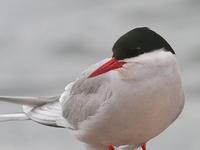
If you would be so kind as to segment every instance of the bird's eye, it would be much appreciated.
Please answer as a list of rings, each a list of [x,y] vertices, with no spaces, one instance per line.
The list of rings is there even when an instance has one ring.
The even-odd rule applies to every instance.
[[[136,46],[136,50],[141,50],[141,47],[139,45],[137,48]]]

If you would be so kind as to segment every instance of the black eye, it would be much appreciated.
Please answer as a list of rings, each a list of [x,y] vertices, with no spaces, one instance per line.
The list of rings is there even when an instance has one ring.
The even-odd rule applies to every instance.
[[[143,49],[139,46],[135,48],[137,49],[135,50],[139,50]]]

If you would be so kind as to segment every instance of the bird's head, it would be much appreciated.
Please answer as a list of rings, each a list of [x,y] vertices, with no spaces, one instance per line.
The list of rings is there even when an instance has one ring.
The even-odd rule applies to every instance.
[[[113,57],[117,60],[121,60],[138,56],[142,54],[150,52],[163,48],[163,50],[169,51],[174,54],[176,53],[174,51],[164,38],[163,39],[160,35],[146,27],[142,27],[140,28],[136,28],[128,32],[119,38],[114,45],[112,51],[113,49]]]
[[[113,53],[112,59],[93,72],[90,76],[91,77],[92,77],[108,72],[108,71],[120,68],[126,63],[125,59],[138,57],[140,55],[162,49],[163,51],[167,51],[173,53],[171,54],[175,54],[174,50],[171,47],[165,39],[160,36],[160,35],[146,27],[139,27],[141,28],[136,28],[128,32],[119,38],[115,43],[112,49]]]

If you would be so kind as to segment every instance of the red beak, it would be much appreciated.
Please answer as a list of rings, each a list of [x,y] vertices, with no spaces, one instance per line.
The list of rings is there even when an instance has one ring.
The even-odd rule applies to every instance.
[[[89,78],[97,76],[103,74],[112,70],[114,70],[122,67],[126,62],[120,61],[118,61],[114,58],[113,58],[107,62],[100,67],[92,73],[89,77]]]

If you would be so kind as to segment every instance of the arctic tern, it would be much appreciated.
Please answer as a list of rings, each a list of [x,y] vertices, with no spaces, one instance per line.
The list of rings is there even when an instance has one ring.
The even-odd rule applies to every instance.
[[[49,126],[66,128],[72,131],[79,140],[85,143],[87,150],[113,150],[120,146],[124,149],[128,150],[140,148],[146,150],[146,144],[149,140],[158,135],[164,130],[178,117],[182,110],[184,105],[184,94],[182,88],[181,81],[177,64],[175,52],[165,39],[155,32],[146,27],[139,27],[128,32],[119,38],[114,45],[112,49],[113,56],[103,60],[91,66],[82,73],[75,81],[68,84],[63,93],[57,96],[37,97],[19,97],[1,96],[0,101],[15,103],[23,106],[23,113],[3,114],[0,115],[0,121],[21,120],[32,120],[38,123]]]

